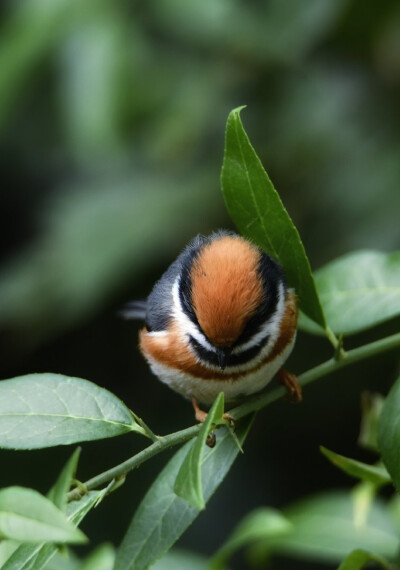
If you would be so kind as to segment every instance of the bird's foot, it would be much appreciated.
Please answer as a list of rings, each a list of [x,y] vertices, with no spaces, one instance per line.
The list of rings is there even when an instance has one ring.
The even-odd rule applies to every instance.
[[[191,399],[192,405],[194,409],[195,415],[195,419],[200,423],[204,423],[208,415],[208,413],[201,409],[198,404],[197,400],[193,397]],[[227,412],[225,412],[221,418],[231,426],[234,427],[235,423],[235,421],[233,417]]]
[[[295,403],[300,403],[302,400],[302,390],[300,385],[295,375],[282,368],[278,371],[277,376],[278,381],[285,386],[288,392],[286,397],[291,401]]]

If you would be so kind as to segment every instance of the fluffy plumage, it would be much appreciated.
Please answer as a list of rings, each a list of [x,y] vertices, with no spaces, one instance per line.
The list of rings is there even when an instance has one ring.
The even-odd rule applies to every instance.
[[[292,350],[296,336],[297,318],[296,296],[288,288],[280,265],[254,245],[236,234],[220,231],[208,237],[198,236],[190,243],[154,286],[146,305],[145,327],[140,333],[140,347],[152,370],[161,380],[186,397],[193,397],[200,402],[211,403],[221,390],[228,399],[256,392],[263,388],[280,369]],[[130,306],[135,317],[145,307],[141,304]]]

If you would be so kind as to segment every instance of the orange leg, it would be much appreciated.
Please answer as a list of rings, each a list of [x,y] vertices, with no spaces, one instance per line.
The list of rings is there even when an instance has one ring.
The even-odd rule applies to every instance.
[[[302,390],[300,385],[298,382],[297,377],[293,374],[282,368],[278,371],[277,376],[278,381],[285,386],[288,391],[288,395],[289,399],[295,403],[300,403],[302,400]]]
[[[193,397],[192,396],[191,401],[191,402],[195,412],[195,418],[199,423],[203,423],[207,417],[208,413],[202,410],[199,406],[197,400]],[[222,417],[232,425],[234,425],[234,420],[230,414],[226,412],[225,412]]]

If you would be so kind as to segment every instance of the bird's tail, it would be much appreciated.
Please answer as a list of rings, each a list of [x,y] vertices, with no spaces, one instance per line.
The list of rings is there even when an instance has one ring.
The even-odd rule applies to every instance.
[[[145,320],[146,313],[147,309],[147,300],[136,300],[128,303],[117,313],[123,318],[129,320]]]

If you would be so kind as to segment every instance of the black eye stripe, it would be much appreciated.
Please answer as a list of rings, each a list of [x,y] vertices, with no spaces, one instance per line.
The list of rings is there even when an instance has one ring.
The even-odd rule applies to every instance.
[[[266,345],[269,339],[269,333],[254,346],[242,352],[235,354],[230,354],[226,364],[227,367],[242,365],[254,359]],[[197,342],[192,336],[189,336],[189,342],[196,353],[201,360],[217,367],[219,366],[218,356],[215,352],[208,350]]]

